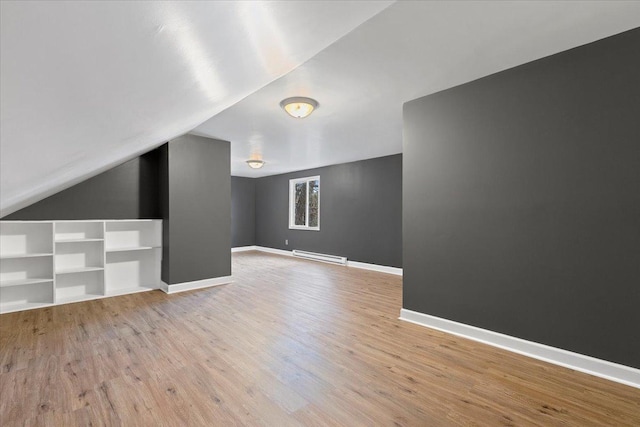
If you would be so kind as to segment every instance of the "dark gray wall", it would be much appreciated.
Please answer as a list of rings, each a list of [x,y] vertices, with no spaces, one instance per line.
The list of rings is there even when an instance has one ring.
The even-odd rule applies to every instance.
[[[256,179],[256,245],[288,250],[298,249],[342,256],[346,256],[349,260],[397,267],[402,267],[402,156],[401,154]],[[288,229],[288,218],[289,180],[296,178],[320,175],[320,231],[292,230]],[[289,246],[285,245],[285,239],[289,239]]]
[[[160,189],[159,208],[163,220],[162,239],[163,244],[162,252],[161,277],[162,281],[168,284],[170,283],[170,249],[171,245],[170,234],[170,213],[169,190],[169,144],[167,143],[158,148],[158,172],[159,170],[158,184]]]
[[[239,177],[231,176],[231,243],[232,247],[250,246],[255,245],[255,183],[256,179],[243,177]]]
[[[139,219],[160,218],[158,175],[159,153],[154,150],[42,200],[2,218],[6,220],[71,220],[94,219]]]
[[[534,62],[405,104],[404,113],[403,223],[404,227],[404,304],[405,308],[640,368],[640,197],[640,29],[628,32]]]
[[[162,179],[168,187],[168,199],[163,208],[163,215],[165,227],[165,254],[168,254],[168,265],[163,267],[163,281],[169,284],[174,284],[231,275],[231,206],[230,183],[230,146],[229,142],[191,135],[185,135],[169,142],[166,155],[167,159],[166,171],[169,176]]]

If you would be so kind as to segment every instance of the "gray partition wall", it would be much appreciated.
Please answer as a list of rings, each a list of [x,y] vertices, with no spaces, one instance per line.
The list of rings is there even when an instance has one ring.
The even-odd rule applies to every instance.
[[[230,142],[192,135],[185,135],[169,142],[164,148],[161,181],[165,198],[161,202],[164,232],[162,280],[169,285],[227,276],[231,276],[231,227]]]
[[[631,366],[640,369],[640,181],[640,29],[636,29],[407,103],[404,109],[404,160],[403,179],[404,308]]]

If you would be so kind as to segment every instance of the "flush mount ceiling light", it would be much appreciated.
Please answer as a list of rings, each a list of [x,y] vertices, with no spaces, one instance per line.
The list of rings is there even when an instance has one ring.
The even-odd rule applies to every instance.
[[[262,160],[256,159],[251,159],[246,161],[246,163],[253,169],[258,169],[262,167],[266,163]]]
[[[291,116],[295,118],[304,118],[310,115],[318,106],[318,102],[313,99],[305,97],[291,97],[284,100],[280,102],[280,106]]]

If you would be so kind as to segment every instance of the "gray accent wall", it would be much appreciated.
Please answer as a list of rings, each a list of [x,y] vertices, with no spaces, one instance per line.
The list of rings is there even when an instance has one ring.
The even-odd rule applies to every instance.
[[[166,163],[161,169],[167,174],[161,180],[167,188],[168,199],[161,202],[163,214],[164,236],[163,281],[169,285],[231,275],[231,208],[230,179],[230,142],[223,141],[192,135],[185,135],[169,142],[166,148]]]
[[[158,148],[159,163],[158,168],[159,172],[158,183],[160,190],[160,197],[159,202],[161,217],[163,219],[162,240],[163,244],[162,251],[161,278],[164,283],[170,284],[170,255],[171,241],[170,237],[169,180],[169,144],[167,143]]]
[[[255,179],[256,245],[286,250],[298,249],[334,255],[346,256],[348,260],[402,268],[402,154],[389,156]],[[320,231],[292,230],[288,227],[289,210],[289,179],[320,175]]]
[[[640,366],[640,163],[640,28],[605,39],[404,104],[403,226],[404,260],[403,308],[409,309],[638,368]]]
[[[94,219],[155,219],[161,217],[159,202],[158,170],[159,166],[159,151],[154,150],[111,169],[4,217],[3,220],[71,220]]]
[[[256,179],[244,177],[231,176],[231,243],[232,247],[236,247],[251,246],[255,245],[255,224],[256,220],[255,203],[255,185]]]

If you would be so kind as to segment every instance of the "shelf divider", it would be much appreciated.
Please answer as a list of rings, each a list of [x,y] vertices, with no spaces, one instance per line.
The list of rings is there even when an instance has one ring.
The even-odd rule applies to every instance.
[[[80,267],[78,268],[66,269],[62,270],[58,270],[54,273],[58,275],[61,274],[67,274],[78,273],[94,271],[99,271],[104,270],[104,267]]]
[[[102,238],[87,238],[85,239],[67,239],[55,240],[55,243],[75,243],[94,242],[100,242],[105,240]]]
[[[135,251],[142,250],[148,250],[161,248],[158,246],[132,246],[134,247],[130,247],[110,248],[106,249],[106,253],[117,252]]]
[[[8,287],[21,286],[49,282],[53,282],[54,278],[29,278],[25,279],[21,279],[9,280],[0,281],[0,287]]]
[[[49,256],[53,256],[53,253],[26,253],[22,254],[6,254],[0,255],[0,259],[12,259],[27,258],[44,257]]]

